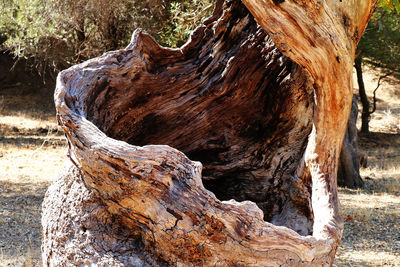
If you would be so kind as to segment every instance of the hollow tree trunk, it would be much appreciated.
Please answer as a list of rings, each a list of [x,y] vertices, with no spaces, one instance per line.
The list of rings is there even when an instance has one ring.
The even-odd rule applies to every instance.
[[[179,49],[162,48],[149,36],[137,30],[127,48],[109,53],[64,71],[58,76],[55,97],[58,121],[65,131],[69,144],[69,156],[72,163],[49,189],[43,205],[43,265],[87,264],[133,266],[209,265],[226,266],[238,265],[253,266],[303,265],[323,266],[332,264],[343,226],[339,214],[336,185],[337,165],[351,104],[351,71],[355,46],[371,14],[375,1],[354,1],[352,10],[350,3],[305,1],[301,2],[243,1],[217,1],[213,16],[194,32],[189,42]]]
[[[357,118],[358,114],[358,108],[357,101],[356,97],[353,97],[352,106],[347,128],[340,155],[338,170],[338,185],[351,188],[361,188],[364,184],[359,172],[359,166],[358,143],[358,131],[356,125]]]
[[[369,129],[370,109],[370,104],[368,98],[366,94],[365,87],[363,79],[362,64],[362,55],[360,55],[355,59],[355,63],[354,65],[356,70],[357,80],[359,88],[359,94],[362,106],[361,122],[361,132],[366,134],[369,133]]]

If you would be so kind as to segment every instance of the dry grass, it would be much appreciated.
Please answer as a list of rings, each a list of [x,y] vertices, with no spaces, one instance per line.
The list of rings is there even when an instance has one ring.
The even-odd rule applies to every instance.
[[[388,193],[371,193],[364,190],[356,190],[340,189],[340,196],[345,223],[345,228],[342,243],[337,253],[336,262],[337,266],[399,266],[400,262],[400,239],[398,226],[400,225],[400,212],[399,214],[400,200],[399,196]]]
[[[370,131],[372,132],[400,134],[400,91],[399,80],[391,76],[383,80],[377,92],[377,111],[371,115]],[[364,80],[367,95],[369,96],[372,102],[373,91],[376,87],[380,72],[367,66],[363,66]],[[354,84],[356,88],[355,93],[358,94],[358,87],[356,78],[353,74]],[[357,125],[360,126],[360,120]],[[361,105],[359,105],[360,109],[361,111]]]
[[[0,102],[0,266],[41,266],[40,254],[41,230],[41,203],[47,188],[57,175],[59,170],[66,160],[66,150],[65,139],[57,127],[54,114],[54,110],[51,103],[51,98],[44,98],[35,94],[25,94],[21,96],[15,96],[10,92],[1,91]]]
[[[46,189],[56,176],[59,170],[66,160],[66,147],[64,138],[56,124],[52,99],[30,94],[16,96],[9,92],[0,91],[0,266],[40,266],[40,250],[41,228],[40,221],[41,205]],[[368,154],[368,168],[361,170],[362,177],[366,178],[366,188],[358,190],[340,189],[339,195],[345,220],[345,228],[341,246],[337,253],[335,266],[400,266],[400,125],[400,89],[399,82],[393,79],[383,83],[378,95],[379,99],[377,112],[372,116],[371,127],[373,134],[360,138],[360,149]],[[367,89],[374,89],[378,73],[368,68],[366,82]]]
[[[368,154],[368,168],[361,168],[360,172],[366,183],[366,188],[357,190],[339,189],[339,197],[341,202],[343,216],[345,220],[345,227],[341,245],[336,254],[335,266],[400,266],[400,90],[399,81],[392,78],[383,82],[378,92],[377,110],[371,117],[370,126],[371,134],[367,136],[361,136],[359,142],[360,150]],[[379,72],[366,67],[364,75],[367,94],[371,96],[379,76]]]

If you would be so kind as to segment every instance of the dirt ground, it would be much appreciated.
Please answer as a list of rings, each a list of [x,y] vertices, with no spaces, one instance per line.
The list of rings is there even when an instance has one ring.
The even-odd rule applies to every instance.
[[[58,172],[66,161],[66,143],[62,133],[56,125],[53,103],[51,95],[38,94],[21,84],[14,84],[0,90],[0,266],[40,266],[41,218],[41,203],[47,188],[56,177]],[[384,82],[378,92],[378,109],[371,119],[371,135],[360,137],[360,150],[368,154],[368,167],[361,169],[361,174],[366,183],[366,187],[358,190],[352,190],[341,188],[339,192],[345,224],[344,236],[336,257],[335,266],[400,266],[400,85],[398,80],[392,78]],[[366,68],[366,84],[370,95],[375,86],[378,72]]]
[[[339,194],[345,225],[342,243],[337,253],[335,262],[336,266],[400,266],[400,85],[399,80],[392,77],[383,82],[377,93],[377,111],[371,116],[370,127],[371,134],[359,137],[359,149],[368,155],[368,164],[366,168],[361,168],[360,173],[365,182],[365,188],[357,190],[339,188]],[[368,96],[373,96],[372,91],[375,89],[380,72],[364,66],[364,80]],[[356,79],[354,77],[355,93],[358,91]],[[360,129],[360,119],[358,125]]]

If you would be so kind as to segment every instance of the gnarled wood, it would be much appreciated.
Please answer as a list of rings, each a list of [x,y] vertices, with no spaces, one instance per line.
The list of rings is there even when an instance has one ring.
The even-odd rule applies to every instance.
[[[149,36],[137,30],[127,49],[111,52],[64,71],[58,76],[55,97],[58,120],[65,132],[69,143],[69,155],[73,164],[50,189],[43,205],[43,260],[45,265],[57,266],[66,264],[131,265],[235,265],[258,266],[299,265],[331,265],[341,234],[342,228],[337,208],[336,181],[337,158],[344,132],[349,108],[346,98],[350,83],[347,64],[352,51],[336,50],[343,57],[344,67],[335,63],[333,67],[319,66],[308,61],[319,53],[312,50],[310,55],[301,54],[303,34],[296,44],[291,33],[280,33],[279,39],[264,31],[240,1],[217,1],[214,15],[194,32],[190,41],[179,49],[162,48]],[[305,11],[298,8],[287,11],[272,3],[276,14],[263,11],[262,26],[278,14],[289,14],[295,18]],[[316,46],[322,45],[320,57],[326,56],[339,46],[317,30],[315,35],[322,39]],[[293,26],[294,20],[284,17],[274,21],[278,30]],[[256,1],[244,1],[251,12],[260,20]],[[287,49],[300,49],[297,56],[283,49],[285,39]],[[342,81],[333,80],[335,74],[344,76]],[[306,172],[311,172],[312,184],[307,178]],[[322,140],[326,143],[326,151],[321,148]],[[334,119],[327,111],[338,113]],[[307,31],[315,27],[309,23]]]
[[[350,111],[353,87],[351,75],[356,46],[367,24],[377,2],[376,0],[330,1],[305,1],[243,0],[257,21],[267,32],[280,50],[295,62],[306,69],[315,91],[315,110],[313,120],[313,129],[309,140],[304,158],[308,171],[303,173],[304,168],[300,168],[298,175],[311,173],[312,181],[312,203],[315,216],[313,228],[313,235],[318,238],[339,240],[342,234],[343,227],[339,212],[337,193],[337,171],[338,161]]]

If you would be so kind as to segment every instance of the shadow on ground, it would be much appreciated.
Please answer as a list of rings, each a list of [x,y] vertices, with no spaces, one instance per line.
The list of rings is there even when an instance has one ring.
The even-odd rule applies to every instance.
[[[39,265],[40,261],[41,229],[40,223],[41,215],[41,204],[49,183],[14,183],[10,181],[0,181],[0,262],[14,266],[21,263],[25,264]]]

